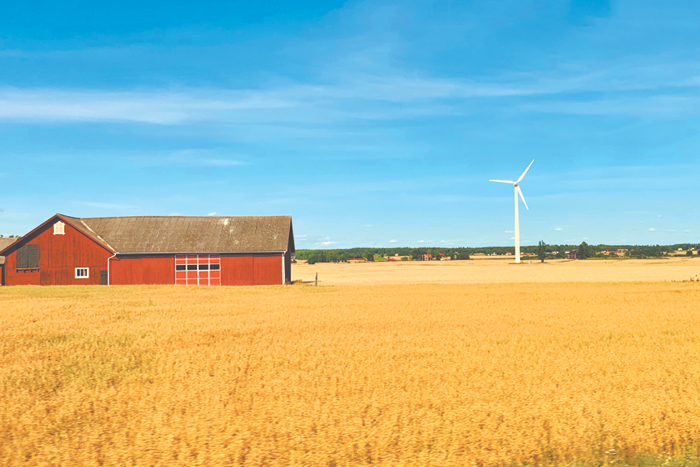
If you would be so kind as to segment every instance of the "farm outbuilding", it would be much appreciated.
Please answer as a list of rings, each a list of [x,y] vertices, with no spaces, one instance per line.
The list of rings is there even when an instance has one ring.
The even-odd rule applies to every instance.
[[[6,248],[13,243],[19,239],[12,237],[0,237],[0,252]],[[5,258],[4,256],[0,256],[0,285],[4,285],[4,270]]]
[[[295,250],[291,216],[192,217],[188,216],[166,216],[79,218],[56,214],[14,243],[0,250],[0,256],[5,256],[4,285],[154,284],[209,285],[270,285],[291,282],[291,257]]]

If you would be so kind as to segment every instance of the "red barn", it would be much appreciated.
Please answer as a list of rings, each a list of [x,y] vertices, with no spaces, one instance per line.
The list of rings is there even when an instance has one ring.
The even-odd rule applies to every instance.
[[[295,250],[291,216],[201,217],[170,216],[78,218],[57,214],[15,242],[0,251],[0,256],[5,256],[3,285],[155,284],[210,285],[267,285],[291,282],[291,256]]]
[[[0,252],[6,248],[17,240],[16,238],[10,238],[0,237]],[[4,285],[4,268],[5,258],[4,256],[0,256],[0,285]]]

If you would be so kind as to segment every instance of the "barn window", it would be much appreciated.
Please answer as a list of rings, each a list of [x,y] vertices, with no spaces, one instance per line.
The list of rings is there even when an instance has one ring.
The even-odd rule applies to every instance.
[[[185,285],[221,285],[220,270],[221,259],[219,255],[175,255],[175,283]]]
[[[89,278],[89,268],[75,268],[75,278],[78,279],[84,279]]]
[[[65,235],[65,224],[60,221],[54,224],[54,229],[53,234],[56,235]]]
[[[16,257],[16,269],[39,269],[39,256],[40,250],[39,245],[25,245],[17,250]]]

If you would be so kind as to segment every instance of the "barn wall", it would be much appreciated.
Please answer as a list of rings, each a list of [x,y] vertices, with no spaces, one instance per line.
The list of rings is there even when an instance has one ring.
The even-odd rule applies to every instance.
[[[254,285],[253,264],[253,256],[230,256],[222,255],[221,260],[221,285]]]
[[[279,285],[283,283],[282,273],[283,259],[283,255],[279,254],[275,255],[254,255],[253,261],[254,283],[256,285]]]
[[[6,256],[5,285],[67,285],[100,284],[100,271],[106,270],[109,252],[81,233],[68,224],[65,224],[65,235],[53,235],[53,222],[36,232],[28,239],[23,238],[20,245],[38,245],[40,250],[39,257],[39,269],[30,271],[19,271],[15,269],[16,261],[16,250]],[[75,279],[75,271],[77,267],[84,268],[89,268],[89,278]]]
[[[170,255],[144,255],[130,256],[120,256],[111,260],[110,265],[110,284],[115,285],[148,284],[175,284],[175,265],[174,256]]]
[[[278,285],[283,283],[282,273],[283,263],[283,255],[278,253],[276,254],[232,255],[221,254],[221,285]]]

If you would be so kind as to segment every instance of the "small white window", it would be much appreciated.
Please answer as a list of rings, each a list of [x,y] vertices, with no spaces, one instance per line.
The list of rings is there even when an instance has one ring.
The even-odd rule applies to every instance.
[[[82,279],[89,278],[89,268],[75,268],[75,278],[78,279]]]
[[[60,221],[54,224],[54,230],[53,234],[56,235],[65,235],[65,224]]]

